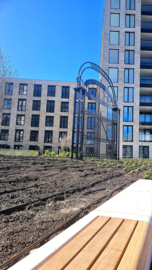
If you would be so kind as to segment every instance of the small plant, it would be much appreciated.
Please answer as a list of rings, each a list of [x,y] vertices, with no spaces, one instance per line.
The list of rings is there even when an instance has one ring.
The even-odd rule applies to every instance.
[[[135,171],[133,170],[131,170],[130,172],[131,176]]]
[[[143,164],[140,168],[142,169],[140,170],[143,170],[147,167],[144,165]]]
[[[68,157],[71,157],[71,153],[70,152],[66,152],[66,154],[64,154]]]
[[[29,151],[29,156],[33,156],[34,155],[34,151],[32,150]]]
[[[126,171],[130,168],[127,166],[122,170]]]
[[[121,165],[119,164],[116,166],[119,168],[121,168]]]
[[[148,173],[148,172],[149,171],[145,172],[143,177],[144,179],[148,179],[150,176]]]

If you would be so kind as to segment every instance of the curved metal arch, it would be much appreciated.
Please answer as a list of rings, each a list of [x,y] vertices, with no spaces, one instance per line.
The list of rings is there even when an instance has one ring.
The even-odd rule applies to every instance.
[[[91,69],[95,70],[96,71],[102,75],[108,82],[112,90],[114,102],[115,107],[116,105],[116,97],[114,87],[112,82],[110,78],[106,72],[99,66],[96,64],[92,62],[84,62],[86,63],[82,64],[78,72],[77,83],[78,86],[80,86],[82,81],[82,75],[85,70],[90,68]],[[83,69],[82,69],[84,65],[87,65],[85,64],[90,64],[90,66],[88,66]]]

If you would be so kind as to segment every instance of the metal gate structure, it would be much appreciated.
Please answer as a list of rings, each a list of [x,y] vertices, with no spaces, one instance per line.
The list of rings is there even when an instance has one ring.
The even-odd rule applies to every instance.
[[[112,158],[119,159],[119,143],[120,121],[120,111],[117,105],[116,95],[115,90],[113,84],[111,80],[105,71],[97,65],[91,62],[85,62],[80,68],[78,73],[77,82],[77,86],[74,90],[74,99],[73,120],[72,143],[72,152],[71,159],[75,155],[77,159],[82,159],[87,156],[89,157],[108,158]],[[105,80],[108,83],[108,87],[99,81],[91,79],[87,80],[83,83],[82,76],[84,71],[89,68],[98,72]],[[103,115],[102,109],[107,107],[111,115]],[[93,93],[88,91],[88,86],[95,86],[96,91]],[[108,102],[101,98],[101,94],[102,96],[106,95]],[[87,108],[86,97],[90,101]],[[91,103],[92,100],[95,103]]]

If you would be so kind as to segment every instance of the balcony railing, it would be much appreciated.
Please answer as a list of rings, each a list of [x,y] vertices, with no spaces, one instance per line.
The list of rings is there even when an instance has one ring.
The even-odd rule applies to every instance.
[[[141,15],[152,15],[152,6],[144,5],[142,5],[141,8]]]
[[[147,50],[151,51],[152,49],[152,41],[150,40],[141,40],[141,50]]]
[[[152,77],[140,77],[140,86],[143,87],[152,87]]]
[[[139,134],[139,141],[142,142],[140,141],[145,142],[152,142],[152,134],[141,134],[143,135]]]
[[[145,23],[141,23],[141,32],[152,33],[152,23],[147,23],[143,22]]]
[[[147,69],[152,69],[152,59],[147,59],[141,58],[140,64],[140,68]]]

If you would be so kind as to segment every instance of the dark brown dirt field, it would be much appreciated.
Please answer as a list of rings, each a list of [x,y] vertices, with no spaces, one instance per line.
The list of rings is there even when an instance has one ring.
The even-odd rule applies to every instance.
[[[81,215],[83,216],[137,180],[143,177],[146,170],[148,178],[152,178],[151,173],[152,163],[148,160],[119,160],[121,161],[109,160],[87,159],[83,161],[76,161],[69,158],[20,157],[0,157],[0,247],[0,265],[33,243],[48,232],[52,230],[70,218],[78,210],[100,197],[106,197],[96,204],[94,204],[86,211]],[[18,207],[9,211],[2,211],[2,210],[23,204],[29,204],[24,207]],[[8,267],[4,267],[1,269],[8,269]],[[116,189],[118,191],[111,192]]]

